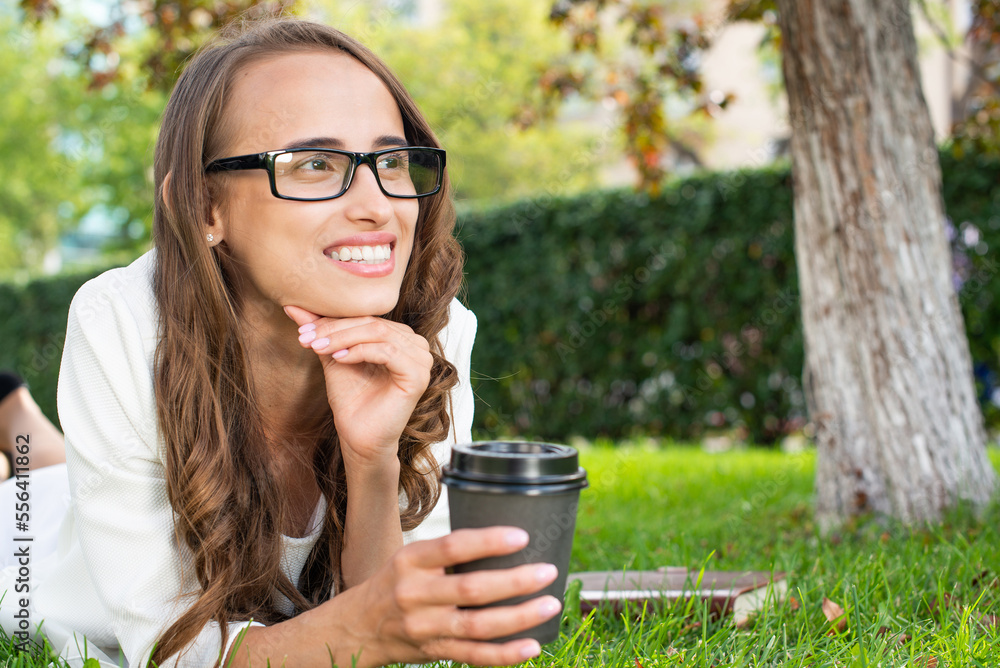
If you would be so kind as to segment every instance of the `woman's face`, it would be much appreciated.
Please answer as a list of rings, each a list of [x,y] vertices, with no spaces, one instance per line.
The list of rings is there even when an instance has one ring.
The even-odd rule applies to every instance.
[[[322,316],[341,317],[387,314],[395,306],[413,244],[419,202],[384,196],[369,166],[360,164],[346,193],[333,200],[307,202],[278,199],[272,195],[265,170],[231,172],[222,190],[223,203],[215,211],[216,225],[229,250],[230,268],[240,274],[241,299],[266,307],[296,305]],[[305,52],[272,57],[252,64],[237,75],[227,110],[234,128],[225,157],[303,146],[333,148],[357,152],[367,152],[406,144],[402,118],[394,98],[379,78],[353,57],[329,52]],[[365,258],[362,262],[340,260],[344,248]]]

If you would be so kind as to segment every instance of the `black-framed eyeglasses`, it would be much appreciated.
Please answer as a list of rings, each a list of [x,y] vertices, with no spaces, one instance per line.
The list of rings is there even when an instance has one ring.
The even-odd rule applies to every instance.
[[[418,198],[433,195],[441,189],[445,164],[445,151],[437,148],[421,147],[400,147],[365,153],[323,148],[300,148],[273,151],[219,159],[207,165],[206,172],[264,169],[268,172],[271,191],[276,198],[301,201],[319,201],[337,198],[347,191],[360,164],[369,165],[382,192],[387,196],[397,198]]]

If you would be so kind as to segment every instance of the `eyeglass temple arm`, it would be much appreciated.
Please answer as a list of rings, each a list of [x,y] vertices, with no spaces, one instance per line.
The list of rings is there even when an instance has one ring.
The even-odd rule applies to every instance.
[[[206,167],[206,171],[211,172],[244,170],[253,169],[266,168],[267,153],[259,153],[227,158],[214,161]]]

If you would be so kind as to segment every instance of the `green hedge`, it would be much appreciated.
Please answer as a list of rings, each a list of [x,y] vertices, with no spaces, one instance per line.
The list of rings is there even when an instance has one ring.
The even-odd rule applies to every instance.
[[[742,428],[756,442],[768,442],[804,424],[804,402],[800,381],[803,354],[793,243],[791,183],[786,167],[693,176],[670,185],[656,198],[627,191],[604,191],[576,197],[542,197],[508,206],[462,212],[459,235],[467,253],[467,301],[480,320],[473,364],[479,436],[503,434],[563,441],[572,435],[621,437],[638,433],[696,439],[710,429]],[[956,274],[985,412],[990,424],[1000,424],[1000,413],[991,400],[1000,357],[1000,273],[994,249],[1000,248],[1000,164],[971,156],[960,162],[943,153],[944,194],[954,236]],[[0,327],[0,368],[14,368],[27,378],[45,413],[55,417],[55,386],[69,300],[89,274],[40,280],[21,288],[0,284],[0,311],[8,316]]]
[[[774,168],[694,177],[673,185],[655,199],[628,191],[603,192],[572,198],[542,199],[465,215],[460,235],[468,256],[466,269],[470,305],[480,319],[473,361],[479,426],[487,432],[511,432],[532,437],[564,439],[568,434],[621,436],[638,432],[694,439],[707,428],[743,424],[756,440],[768,440],[801,423],[805,407],[799,379],[803,356],[798,313],[798,294],[793,252],[791,189],[787,169]]]

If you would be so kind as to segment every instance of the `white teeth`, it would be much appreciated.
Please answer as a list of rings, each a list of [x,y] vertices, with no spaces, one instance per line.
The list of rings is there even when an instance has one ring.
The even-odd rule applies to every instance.
[[[350,262],[370,264],[380,264],[390,259],[391,255],[391,248],[389,244],[372,246],[349,246],[342,247],[338,250],[331,251],[329,256],[333,259],[345,262]]]

